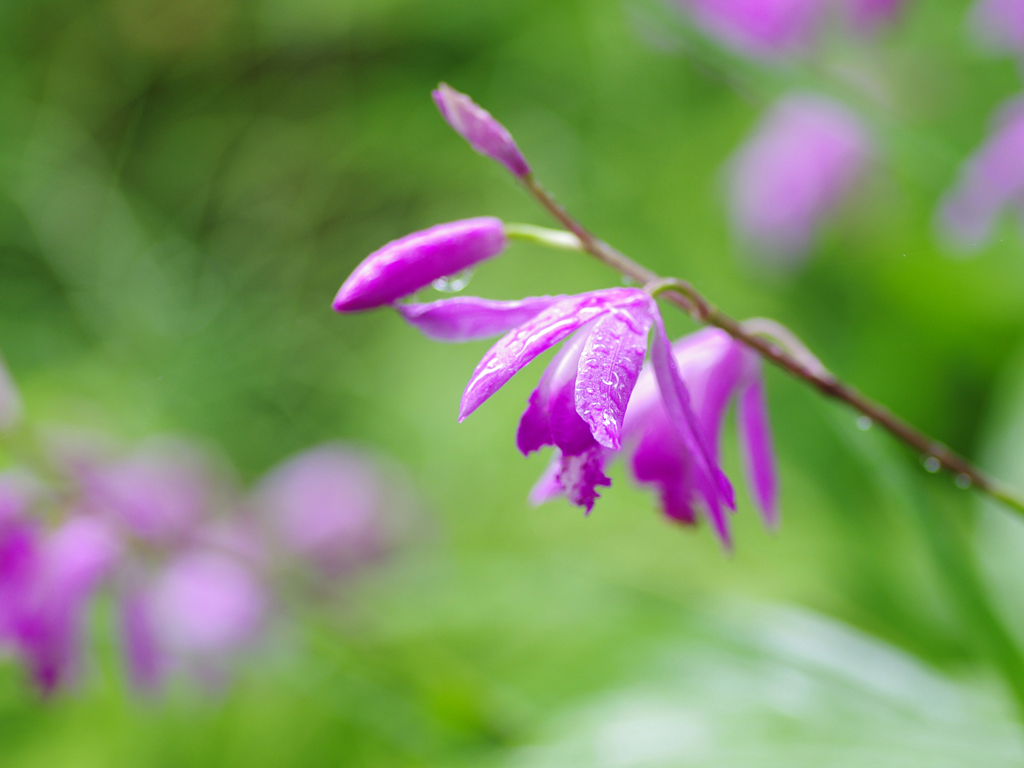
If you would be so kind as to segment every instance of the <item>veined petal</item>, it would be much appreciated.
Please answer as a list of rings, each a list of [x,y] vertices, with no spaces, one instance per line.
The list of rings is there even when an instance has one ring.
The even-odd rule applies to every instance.
[[[571,454],[579,452],[593,443],[586,425],[575,412],[575,408],[571,395],[580,357],[594,321],[578,330],[568,339],[543,372],[536,388],[531,394],[528,406],[521,418],[517,435],[517,447],[525,456],[545,445],[554,444]],[[585,444],[573,451],[572,445],[581,433]],[[567,401],[563,392],[569,389],[569,397]],[[553,400],[557,406],[553,414],[552,408]]]
[[[463,395],[459,420],[463,420],[499,389],[517,372],[536,357],[593,319],[616,307],[627,309],[645,305],[650,301],[646,293],[638,289],[621,288],[596,291],[569,297],[551,306],[504,336],[486,353],[474,371]]]
[[[714,522],[724,543],[729,546],[727,531],[721,523],[720,502],[724,500],[731,508],[734,504],[731,484],[719,467],[705,440],[699,423],[691,407],[689,393],[681,376],[660,316],[655,314],[656,335],[652,349],[652,364],[669,418],[677,430],[689,454],[693,456],[698,470],[697,484],[705,498]]]
[[[497,301],[468,296],[440,300],[428,303],[397,305],[396,309],[407,321],[430,339],[448,342],[465,342],[483,339],[503,334],[534,317],[552,305],[567,298],[563,296],[528,297],[518,301]]]
[[[620,449],[622,424],[627,404],[641,370],[647,347],[647,338],[652,320],[651,308],[647,307],[633,312],[615,309],[597,320],[580,357],[575,384],[574,398],[576,411],[588,425],[595,440],[604,447],[615,450]]]
[[[749,486],[753,497],[761,512],[766,525],[774,529],[778,523],[777,492],[777,476],[763,381],[759,374],[746,388],[739,397],[737,409],[742,456]]]

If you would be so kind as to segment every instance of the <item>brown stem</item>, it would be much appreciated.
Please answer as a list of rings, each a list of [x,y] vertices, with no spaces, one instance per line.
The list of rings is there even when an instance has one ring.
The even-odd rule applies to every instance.
[[[585,251],[602,262],[657,294],[664,292],[665,298],[678,306],[700,322],[720,328],[784,370],[818,389],[822,394],[847,404],[887,430],[891,434],[957,477],[958,481],[971,484],[1019,513],[1024,515],[1024,503],[1010,488],[988,475],[950,448],[917,429],[878,403],[865,396],[824,369],[806,365],[774,341],[746,328],[738,321],[718,309],[705,298],[688,282],[672,278],[663,278],[594,236],[573,218],[530,174],[522,178],[524,185],[534,198],[566,228],[578,237]]]

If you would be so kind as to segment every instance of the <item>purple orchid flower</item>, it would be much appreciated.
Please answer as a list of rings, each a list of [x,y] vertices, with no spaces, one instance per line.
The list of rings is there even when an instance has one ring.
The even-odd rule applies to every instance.
[[[717,461],[720,435],[727,405],[736,398],[741,448],[745,472],[753,499],[769,528],[778,525],[777,480],[759,358],[723,331],[711,328],[703,330],[680,339],[672,345],[672,355],[691,396],[702,434]],[[692,450],[683,443],[673,429],[662,398],[658,396],[657,372],[647,367],[641,374],[626,414],[623,429],[633,475],[638,482],[655,486],[659,493],[665,515],[679,523],[692,524],[697,520],[693,505],[700,498],[706,498],[705,478],[692,459]],[[728,520],[714,504],[706,504],[713,528],[725,545],[730,547]]]
[[[771,111],[754,134],[732,159],[729,183],[731,217],[740,236],[765,257],[780,263],[792,263],[804,256],[817,226],[839,203],[862,172],[870,153],[870,141],[858,118],[841,104],[817,96],[793,95],[782,99]]]
[[[490,113],[472,101],[470,97],[453,89],[445,83],[441,83],[432,93],[435,103],[446,121],[460,135],[479,153],[495,160],[503,165],[514,175],[520,178],[530,174],[530,168],[508,130],[492,117]]]
[[[827,9],[827,0],[676,0],[688,12],[698,27],[727,46],[750,56],[772,58],[796,54],[806,51],[814,41]]]
[[[1007,104],[998,112],[990,135],[980,147],[963,162],[957,180],[940,205],[938,218],[940,229],[957,248],[967,252],[977,250],[987,242],[1000,215],[1008,207],[1020,207],[1024,200],[1024,98],[1018,97]]]
[[[468,298],[433,303],[427,329],[433,337],[459,341],[476,337],[476,329],[485,327],[493,334],[508,331],[482,358],[464,391],[460,411],[461,422],[532,360],[561,341],[565,343],[541,376],[517,431],[517,448],[526,455],[548,444],[557,447],[557,469],[551,473],[550,484],[589,512],[598,496],[596,487],[611,484],[602,469],[608,457],[621,448],[623,421],[633,388],[641,371],[652,324],[657,330],[652,358],[672,427],[694,454],[709,504],[733,506],[732,489],[702,437],[683,380],[679,377],[655,302],[645,291],[632,288],[613,288],[568,297],[545,297],[505,303]],[[405,317],[416,326],[427,313],[415,311]],[[523,321],[527,306],[533,315]]]
[[[240,560],[222,552],[200,547],[182,552],[166,564],[148,584],[134,580],[132,586],[122,594],[120,602],[121,634],[130,678],[137,689],[148,692],[157,689],[168,672],[179,667],[186,667],[215,680],[232,655],[250,645],[258,638],[265,623],[269,602],[263,585],[257,575]]]
[[[14,629],[17,645],[26,659],[41,690],[48,693],[71,681],[78,672],[82,641],[82,624],[86,608],[93,593],[111,573],[122,553],[122,544],[108,525],[93,517],[76,517],[69,520],[43,540],[35,556],[30,586],[21,597]]]
[[[390,304],[429,285],[437,279],[455,274],[479,262],[500,254],[508,244],[503,223],[494,217],[479,217],[446,223],[413,233],[387,244],[370,255],[360,263],[341,287],[333,303],[336,312],[350,312],[369,309]]]

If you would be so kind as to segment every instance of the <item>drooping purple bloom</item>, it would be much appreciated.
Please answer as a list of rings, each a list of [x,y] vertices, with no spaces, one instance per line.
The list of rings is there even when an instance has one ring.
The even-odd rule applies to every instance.
[[[492,117],[490,113],[472,101],[470,97],[453,89],[445,83],[441,83],[432,93],[435,103],[446,121],[458,133],[478,152],[499,162],[518,178],[530,174],[530,168],[507,129]]]
[[[552,485],[565,492],[571,502],[590,510],[598,496],[595,488],[611,484],[603,470],[606,458],[621,447],[622,425],[629,399],[645,358],[651,325],[661,323],[656,304],[646,292],[632,288],[613,288],[572,296],[502,303],[471,300],[436,302],[433,309],[446,321],[442,337],[460,340],[466,336],[460,329],[486,327],[491,334],[508,331],[484,356],[471,377],[461,400],[460,421],[467,417],[533,359],[560,342],[565,343],[543,373],[518,426],[517,445],[525,455],[546,445],[556,446],[558,467],[551,478]],[[706,490],[715,503],[731,504],[731,488],[695,429],[696,424],[683,383],[668,370],[670,355],[657,353],[657,346],[668,344],[661,330],[656,340],[655,366],[674,385],[671,393],[673,425],[702,457],[697,461],[707,474]],[[533,314],[524,320],[516,313]]]
[[[336,312],[352,312],[387,305],[430,284],[437,279],[455,274],[479,262],[499,254],[506,248],[507,240],[502,221],[492,217],[479,217],[441,224],[406,236],[387,244],[370,255],[359,264],[341,287],[333,303]]]
[[[1008,103],[997,114],[993,129],[982,145],[963,162],[956,182],[944,197],[939,209],[939,227],[955,246],[966,251],[976,250],[987,242],[999,217],[1006,208],[1020,208],[1024,201],[1024,98],[1017,98]]]
[[[329,444],[305,451],[272,470],[261,482],[256,493],[256,505],[264,514],[275,541],[287,552],[314,566],[321,576],[337,577],[380,555],[387,545],[384,515],[385,497],[385,480],[378,468],[365,454],[344,446]]]
[[[975,36],[981,44],[997,53],[1024,54],[1024,4],[1019,0],[977,0],[971,10],[969,20]]]
[[[72,681],[78,670],[81,651],[84,614],[91,596],[113,569],[122,551],[121,543],[108,525],[93,517],[77,517],[69,520],[47,537],[40,548],[29,588],[22,597],[15,623],[16,643],[32,671],[37,684],[46,693]]]
[[[804,52],[811,46],[824,19],[828,0],[676,0],[690,14],[699,28],[724,44],[747,55],[771,58]]]
[[[729,186],[731,217],[738,233],[758,254],[778,262],[793,262],[804,254],[819,223],[836,207],[862,172],[870,155],[871,144],[867,133],[858,118],[841,104],[818,96],[794,95],[783,99],[775,105],[752,136],[736,154],[731,163]]]
[[[720,435],[727,406],[731,400],[737,399],[738,420],[745,471],[752,496],[769,526],[777,524],[777,481],[765,400],[758,357],[722,331],[717,329],[706,329],[678,340],[672,347],[672,355],[692,400],[692,407],[698,418],[700,431],[717,461]],[[626,415],[623,431],[631,468],[637,481],[655,486],[660,495],[664,512],[671,519],[688,524],[696,521],[695,503],[703,498],[716,531],[726,546],[730,541],[728,520],[714,504],[708,503],[705,473],[694,463],[694,450],[685,444],[673,426],[663,398],[658,395],[660,379],[652,366],[642,372]]]

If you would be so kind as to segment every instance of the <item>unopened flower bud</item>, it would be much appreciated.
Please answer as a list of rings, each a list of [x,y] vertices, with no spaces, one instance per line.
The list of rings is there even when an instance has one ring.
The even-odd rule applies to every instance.
[[[501,163],[517,177],[522,177],[530,173],[530,168],[508,130],[487,111],[472,101],[470,97],[453,89],[445,83],[441,83],[432,95],[437,106],[445,119],[476,151]]]
[[[437,279],[457,273],[479,262],[497,255],[503,251],[507,243],[503,222],[492,217],[478,217],[438,225],[391,242],[371,254],[359,264],[342,286],[332,305],[337,312],[359,311],[389,304],[430,284]]]

